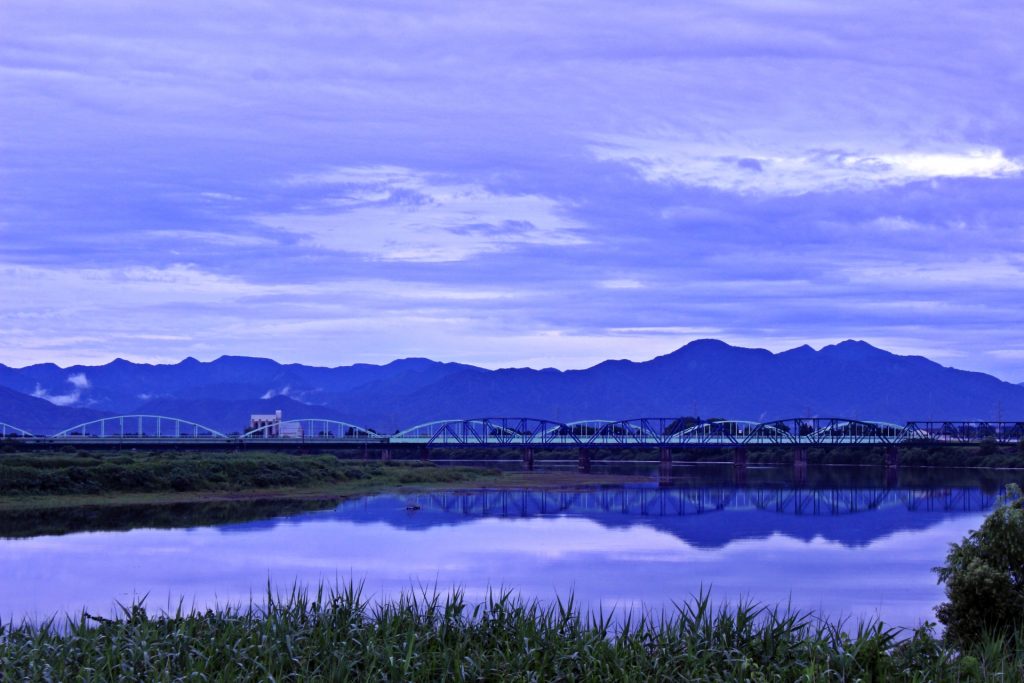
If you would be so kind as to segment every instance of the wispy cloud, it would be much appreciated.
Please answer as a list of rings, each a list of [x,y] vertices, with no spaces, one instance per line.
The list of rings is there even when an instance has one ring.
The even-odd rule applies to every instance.
[[[770,151],[721,145],[693,144],[674,138],[651,138],[618,136],[605,138],[591,148],[598,160],[621,162],[633,168],[650,182],[679,184],[739,193],[758,193],[778,195],[797,195],[811,192],[868,191],[886,187],[944,178],[971,178],[994,179],[1017,177],[1024,173],[1024,161],[1005,157],[1003,150],[970,148],[959,151],[896,151],[871,153],[829,149]]]
[[[90,387],[90,383],[84,373],[74,373],[67,377],[67,383],[71,385],[72,389],[68,392],[63,394],[52,394],[37,383],[31,396],[44,399],[57,406],[68,406],[73,405],[79,402],[82,396],[82,392],[86,390]]]
[[[570,217],[562,204],[551,198],[535,194],[517,194],[494,192],[478,184],[452,182],[400,167],[378,166],[337,168],[321,174],[295,176],[288,183],[294,185],[314,185],[323,189],[322,199],[304,210],[253,216],[253,220],[265,226],[297,234],[305,246],[359,254],[375,260],[425,262],[448,262],[465,260],[479,254],[505,252],[522,245],[536,245],[566,247],[585,243],[582,223]]]

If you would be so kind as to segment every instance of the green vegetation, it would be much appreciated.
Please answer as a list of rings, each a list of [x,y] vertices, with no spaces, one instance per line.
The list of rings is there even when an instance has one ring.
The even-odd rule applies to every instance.
[[[926,627],[908,635],[874,622],[858,626],[824,621],[809,615],[749,604],[713,609],[705,595],[684,603],[669,615],[584,614],[570,601],[545,607],[504,593],[492,595],[480,605],[468,605],[463,596],[411,595],[370,605],[356,588],[310,594],[297,589],[282,599],[245,607],[151,615],[140,605],[129,606],[114,620],[82,614],[70,623],[0,625],[0,680],[42,680],[367,681],[705,680],[710,681],[1024,681],[1024,658],[1003,639],[987,640],[961,652],[949,649]]]
[[[1019,486],[1011,485],[1005,498],[976,531],[972,531],[960,544],[952,544],[945,566],[937,569],[940,581],[945,584],[948,601],[937,609],[939,620],[945,625],[947,639],[962,646],[979,643],[988,634],[1001,637],[1011,642],[1018,640],[1024,628],[1024,503]]]
[[[258,452],[179,452],[171,451],[98,453],[85,451],[57,452],[9,453],[0,455],[0,509],[31,507],[47,504],[65,505],[86,503],[93,498],[110,498],[123,502],[161,502],[205,499],[214,494],[236,497],[256,497],[273,494],[352,494],[405,485],[450,484],[499,475],[497,471],[482,468],[438,467],[429,463],[365,461],[339,458],[333,455],[304,455]]]

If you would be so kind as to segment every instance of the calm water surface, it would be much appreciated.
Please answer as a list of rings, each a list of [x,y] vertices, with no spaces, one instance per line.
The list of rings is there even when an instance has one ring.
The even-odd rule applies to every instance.
[[[284,591],[296,583],[363,581],[368,594],[379,598],[416,587],[463,588],[472,600],[492,588],[507,587],[544,601],[571,592],[589,607],[668,607],[707,587],[718,598],[784,602],[836,616],[879,617],[894,625],[913,626],[928,618],[943,595],[931,569],[943,561],[948,545],[979,525],[1007,477],[952,477],[948,483],[887,481],[877,472],[854,472],[793,484],[787,471],[761,470],[739,483],[688,468],[674,483],[601,487],[568,491],[498,490],[375,496],[343,503],[334,508],[247,522],[184,528],[81,532],[0,540],[0,618],[36,618],[82,610],[109,614],[116,601],[127,602],[147,594],[151,609],[176,605],[179,598],[201,606],[259,598],[269,584]]]

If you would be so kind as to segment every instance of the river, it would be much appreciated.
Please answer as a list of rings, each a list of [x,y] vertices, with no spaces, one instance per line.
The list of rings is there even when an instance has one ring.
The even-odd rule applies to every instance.
[[[501,587],[546,601],[570,595],[590,609],[667,609],[704,589],[718,600],[752,600],[856,620],[880,617],[888,624],[910,628],[933,618],[933,607],[943,599],[932,568],[943,562],[948,546],[979,525],[1006,482],[1019,480],[1019,472],[949,471],[903,472],[896,482],[878,470],[862,468],[817,468],[796,484],[786,468],[751,468],[738,484],[727,468],[679,467],[672,481],[553,490],[503,489],[374,495],[315,510],[260,511],[261,519],[205,524],[201,518],[182,516],[184,527],[153,523],[129,513],[111,530],[93,530],[78,523],[73,532],[14,533],[7,523],[0,546],[0,620],[38,619],[81,611],[111,614],[117,602],[128,603],[145,597],[149,609],[173,609],[180,601],[202,607],[261,599],[267,589],[286,592],[296,585],[363,583],[365,596],[379,599],[404,591],[461,588],[471,601]]]

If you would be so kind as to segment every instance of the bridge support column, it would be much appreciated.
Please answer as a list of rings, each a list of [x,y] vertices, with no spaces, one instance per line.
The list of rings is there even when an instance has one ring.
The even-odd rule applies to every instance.
[[[742,446],[739,446],[734,449],[734,454],[733,463],[735,467],[744,468],[748,465],[748,453],[746,447]]]
[[[392,453],[390,448],[385,447],[381,449],[381,461],[390,461],[392,458]]]
[[[659,481],[667,481],[671,479],[672,475],[673,458],[671,449],[663,446],[659,448]]]
[[[534,449],[531,447],[524,447],[522,450],[522,459],[524,468],[529,471],[533,471],[534,467]]]
[[[807,450],[803,447],[797,447],[794,452],[793,473],[793,480],[795,485],[800,486],[806,483],[807,477]]]
[[[884,475],[884,484],[885,488],[897,488],[899,485],[899,469],[895,467],[885,468]]]
[[[885,453],[885,468],[898,468],[900,463],[898,446],[893,445],[887,445]]]
[[[418,448],[418,452],[419,460],[424,461],[429,461],[429,448],[425,445],[420,445]]]
[[[578,471],[582,473],[590,473],[591,469],[590,453],[588,448],[583,447],[578,448]]]

